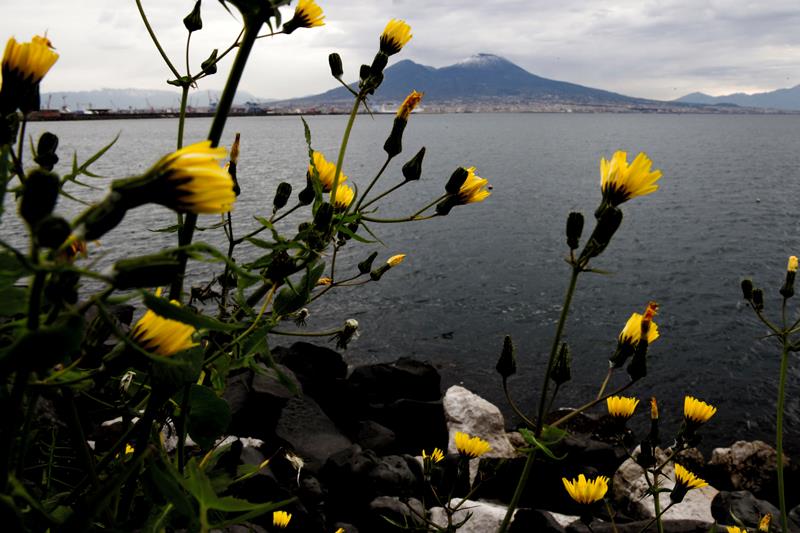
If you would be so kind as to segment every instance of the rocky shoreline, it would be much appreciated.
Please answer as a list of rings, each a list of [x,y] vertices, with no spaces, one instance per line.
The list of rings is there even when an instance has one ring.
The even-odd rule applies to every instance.
[[[224,396],[234,416],[228,430],[231,447],[219,461],[235,472],[243,465],[267,465],[251,478],[235,485],[234,496],[254,501],[295,500],[284,508],[293,517],[286,531],[372,533],[394,532],[402,530],[391,523],[419,524],[418,514],[426,513],[422,501],[428,501],[427,517],[435,523],[446,524],[443,509],[432,505],[429,490],[423,482],[422,450],[445,449],[440,487],[456,487],[451,496],[460,500],[469,489],[456,480],[458,459],[452,437],[457,430],[488,440],[492,450],[470,463],[471,472],[481,483],[454,518],[472,517],[459,531],[487,533],[498,530],[526,459],[516,449],[526,445],[519,433],[507,431],[500,409],[458,385],[442,391],[439,372],[429,363],[403,357],[391,363],[364,365],[350,370],[340,354],[330,349],[306,343],[272,349],[276,367],[232,373]],[[538,460],[510,529],[514,532],[589,532],[579,519],[580,510],[563,489],[561,478],[580,474],[609,476],[613,484],[607,495],[614,503],[617,532],[639,532],[654,516],[651,496],[647,495],[642,470],[615,441],[608,417],[582,414],[568,422],[569,435],[552,449],[562,460]],[[766,513],[773,514],[773,529],[778,523],[775,450],[764,442],[737,442],[704,456],[695,448],[682,453],[680,462],[710,484],[689,492],[684,502],[664,514],[665,532],[707,532],[712,524],[735,525],[734,516],[751,527]],[[786,491],[791,531],[800,531],[800,472],[795,461],[788,461]],[[272,531],[272,519],[269,513],[228,531]],[[591,528],[596,532],[613,531],[605,510],[601,508]]]

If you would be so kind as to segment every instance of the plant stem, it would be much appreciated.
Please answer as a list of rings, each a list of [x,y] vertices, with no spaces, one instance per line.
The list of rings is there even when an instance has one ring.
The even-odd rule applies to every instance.
[[[217,108],[208,136],[212,147],[218,147],[223,130],[247,61],[262,23],[246,19],[244,35],[230,72],[224,89],[220,97]],[[197,213],[188,213],[185,221],[179,232],[179,246],[186,246],[191,244],[197,220]],[[170,288],[170,299],[180,301],[183,288],[187,258],[186,253],[180,253],[179,258],[181,265],[178,275]]]
[[[561,418],[550,424],[551,427],[557,427],[562,424],[581,413],[600,403],[610,397],[619,394],[624,391],[635,383],[635,381],[629,381],[629,382],[615,390],[591,401],[575,409]]]
[[[514,513],[519,503],[522,493],[526,487],[527,481],[535,461],[536,453],[536,448],[529,452],[515,491],[510,502],[503,520],[497,533],[505,533],[511,522]]]
[[[357,112],[362,100],[360,93],[356,98],[352,109],[351,110],[346,128],[342,140],[338,156],[335,175],[330,194],[331,199],[335,198],[341,172],[349,138],[357,113]]]
[[[663,523],[661,519],[662,513],[660,509],[660,494],[658,491],[658,472],[657,470],[653,472],[653,482],[654,492],[653,496],[655,517],[656,522],[659,533],[664,533]],[[647,477],[646,471],[644,476]],[[666,509],[663,511],[666,512]]]
[[[181,76],[170,60],[161,46],[148,20],[141,3],[141,0],[135,0],[138,10],[151,39],[168,67],[176,78],[180,78]]]
[[[410,182],[404,179],[404,181],[390,188],[364,204],[361,209],[365,209],[369,206],[400,188]]]
[[[386,169],[392,158],[388,156],[384,163],[376,175],[372,180],[369,185],[361,196],[354,209],[354,212],[357,212],[368,194]]]
[[[783,437],[783,422],[784,414],[785,392],[788,368],[789,342],[784,334],[781,359],[776,416],[776,438],[777,468],[779,504],[781,515],[781,529],[782,533],[788,533],[787,511],[785,495],[784,474]]]
[[[180,106],[177,139],[177,149],[181,149],[183,147],[184,135],[184,130],[188,97],[189,89],[190,88],[188,84],[184,84],[182,87],[181,101]]]

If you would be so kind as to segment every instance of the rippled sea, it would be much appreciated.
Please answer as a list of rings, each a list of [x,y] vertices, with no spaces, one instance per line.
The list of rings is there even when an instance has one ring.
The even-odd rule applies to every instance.
[[[511,334],[517,346],[519,374],[510,380],[519,404],[533,407],[568,278],[564,229],[568,211],[583,211],[589,224],[599,199],[599,159],[619,149],[647,152],[664,175],[659,192],[624,204],[624,224],[595,265],[611,275],[582,275],[565,334],[573,352],[573,381],[562,388],[557,404],[576,405],[595,395],[619,332],[632,312],[641,312],[650,299],[661,305],[657,321],[662,337],[650,347],[649,376],[631,390],[640,397],[658,396],[666,431],[679,425],[683,395],[690,394],[720,407],[705,430],[705,446],[726,444],[738,439],[772,439],[780,351],[741,299],[739,281],[747,275],[766,290],[766,315],[780,317],[780,288],[788,255],[800,255],[800,116],[694,116],[546,114],[414,115],[404,137],[405,152],[390,166],[377,191],[401,181],[400,165],[423,145],[427,147],[423,179],[389,197],[376,216],[389,217],[412,213],[442,192],[444,182],[457,165],[472,165],[493,184],[492,195],[482,204],[455,208],[448,217],[412,224],[374,225],[373,229],[386,245],[348,246],[338,260],[343,269],[351,268],[374,248],[384,257],[405,252],[408,260],[376,284],[338,291],[315,307],[308,327],[327,329],[350,317],[358,319],[362,334],[345,353],[350,365],[388,360],[407,355],[429,360],[440,368],[446,385],[461,383],[501,406],[511,420],[494,367],[505,334]],[[286,179],[298,190],[304,185],[305,149],[302,123],[298,117],[232,118],[225,133],[225,143],[241,131],[240,178],[243,194],[235,209],[236,234],[258,227],[252,216],[269,214],[275,184]],[[75,150],[82,161],[120,132],[119,141],[92,170],[113,179],[138,173],[174,147],[175,121],[165,119],[30,124],[32,136],[48,129],[61,137],[62,172]],[[174,224],[174,216],[164,208],[148,206],[129,215],[121,226],[105,237],[93,254],[102,264],[171,244],[172,236],[144,231]],[[381,146],[391,126],[391,116],[361,117],[354,128],[344,172],[363,189],[385,158]],[[800,368],[796,354],[791,360],[786,412],[788,451],[800,453]],[[315,147],[333,158],[345,125],[345,117],[308,117]],[[188,120],[187,141],[203,139],[209,125],[207,119]],[[0,230],[3,239],[17,239],[23,229],[6,214]],[[198,239],[221,244],[220,230],[199,233]],[[62,199],[58,210],[73,216],[80,207]],[[75,187],[73,193],[89,200],[103,193]],[[284,229],[290,233],[299,220],[287,219]],[[201,225],[212,226],[216,217],[201,217]],[[87,180],[103,188],[104,180]],[[205,265],[193,265],[199,275]]]

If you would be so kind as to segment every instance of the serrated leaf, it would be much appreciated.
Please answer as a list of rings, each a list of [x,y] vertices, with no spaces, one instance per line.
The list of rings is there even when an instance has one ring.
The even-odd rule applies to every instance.
[[[83,163],[78,165],[76,152],[73,153],[72,172],[62,177],[62,184],[68,181],[74,181],[77,176],[82,174],[93,178],[97,178],[101,177],[90,172],[87,173],[89,167],[104,155],[117,141],[122,133],[118,133],[111,142],[104,146]]]
[[[549,446],[540,440],[536,438],[533,432],[524,428],[520,428],[519,432],[527,443],[542,451],[546,455],[550,458],[554,460],[562,460],[566,458],[566,454],[560,457],[555,455],[549,448]]]

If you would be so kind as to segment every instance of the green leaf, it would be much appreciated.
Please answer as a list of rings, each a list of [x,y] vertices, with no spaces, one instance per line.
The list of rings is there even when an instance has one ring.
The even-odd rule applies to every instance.
[[[287,287],[281,290],[276,297],[273,306],[273,311],[275,315],[282,316],[295,311],[299,309],[306,304],[314,287],[324,271],[325,267],[325,262],[320,262],[315,265],[306,267],[306,273],[301,280],[297,287]]]
[[[203,351],[199,346],[195,347],[172,355],[168,357],[164,356],[152,356],[148,358],[153,362],[152,373],[154,384],[158,385],[167,390],[173,390],[182,387],[187,383],[195,382],[200,374],[204,360]]]
[[[171,503],[177,512],[193,521],[196,521],[196,512],[191,502],[176,479],[181,475],[167,461],[160,464],[155,462],[150,465],[147,471],[150,480],[166,502]]]
[[[233,331],[247,327],[247,324],[237,323],[225,323],[206,315],[196,313],[188,308],[172,304],[168,300],[158,297],[151,293],[146,291],[140,291],[143,297],[143,302],[146,307],[161,317],[181,322],[193,326],[198,329],[205,329],[217,331]]]
[[[13,286],[17,280],[31,273],[21,261],[18,255],[8,252],[0,252],[0,289]]]
[[[94,178],[101,177],[88,171],[89,167],[100,158],[116,143],[120,136],[119,132],[111,142],[103,147],[82,164],[78,166],[77,157],[77,152],[73,153],[73,160],[71,172],[62,178],[62,185],[68,181],[74,181],[81,174]]]
[[[519,432],[527,443],[532,445],[536,448],[540,449],[547,456],[554,460],[562,460],[566,458],[566,454],[560,457],[557,456],[550,450],[549,445],[554,443],[546,443],[536,438],[533,432],[522,427]]]
[[[191,407],[188,419],[188,432],[192,438],[196,442],[205,450],[211,448],[216,440],[227,430],[231,420],[231,413],[227,402],[221,399],[210,389],[201,385],[193,384],[190,390],[190,403]]]
[[[175,233],[179,230],[181,226],[176,224],[176,225],[169,226],[164,228],[152,229],[147,228],[147,231],[158,233]]]

